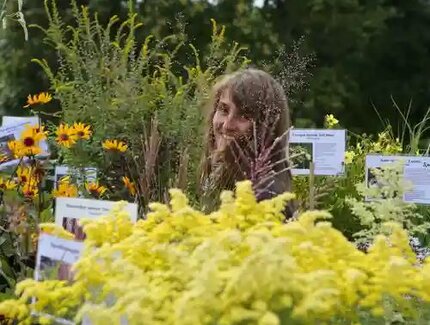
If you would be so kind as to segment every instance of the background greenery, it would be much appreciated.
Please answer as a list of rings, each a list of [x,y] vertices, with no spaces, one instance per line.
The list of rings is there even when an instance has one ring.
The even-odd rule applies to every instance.
[[[139,0],[132,7],[145,27],[136,36],[141,42],[149,34],[160,37],[182,30],[204,57],[210,50],[211,34],[210,17],[226,27],[226,38],[250,49],[246,54],[258,66],[263,66],[278,59],[282,62],[294,60],[291,56],[282,57],[282,48],[289,49],[301,40],[298,53],[303,57],[314,58],[305,62],[309,73],[303,84],[290,94],[294,119],[297,125],[321,126],[325,113],[334,113],[350,130],[372,132],[379,130],[381,124],[374,109],[378,110],[382,117],[391,119],[392,125],[397,126],[400,121],[399,116],[393,106],[393,100],[404,110],[411,104],[411,122],[420,121],[430,101],[430,82],[428,76],[430,68],[430,2],[421,0],[398,1],[392,0],[267,0],[263,1],[243,0]],[[9,24],[8,28],[2,32],[0,46],[0,108],[3,114],[23,115],[22,104],[28,94],[44,90],[49,87],[49,82],[41,69],[29,60],[33,58],[46,58],[51,65],[56,65],[56,48],[43,46],[43,32],[29,27],[29,40],[25,42],[22,28],[17,24]],[[100,21],[104,24],[114,14],[126,19],[128,9],[126,0],[78,0],[78,5],[89,5],[91,11],[98,13]],[[27,23],[48,26],[42,0],[25,0],[23,10]],[[66,21],[73,19],[68,1],[58,1],[59,11]],[[177,59],[184,65],[194,59],[186,54]],[[52,103],[52,109],[58,108],[59,103]]]

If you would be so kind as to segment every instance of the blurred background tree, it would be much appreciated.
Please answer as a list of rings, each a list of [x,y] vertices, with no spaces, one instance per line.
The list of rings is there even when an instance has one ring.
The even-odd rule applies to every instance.
[[[291,55],[279,60],[281,51],[291,49],[301,40],[298,52],[303,59],[312,56],[313,60],[302,60],[308,73],[303,75],[306,79],[301,86],[291,92],[293,116],[296,125],[322,126],[323,116],[328,113],[333,113],[342,121],[343,125],[354,131],[375,132],[382,127],[375,110],[395,126],[399,121],[399,116],[393,105],[393,100],[404,110],[412,100],[410,119],[414,123],[422,118],[430,102],[430,2],[422,0],[240,0],[139,0],[131,4],[145,27],[141,39],[151,33],[157,36],[164,36],[173,31],[184,31],[188,38],[204,56],[210,42],[210,18],[214,18],[218,23],[226,26],[226,38],[248,48],[247,54],[256,66],[272,67],[277,63],[282,71],[284,65],[295,65],[288,60],[295,59]],[[42,33],[34,28],[29,27],[29,40],[25,41],[21,27],[17,23],[3,30],[0,39],[0,114],[25,115],[22,107],[28,94],[46,90],[49,84],[40,68],[31,62],[31,58],[46,58],[50,63],[55,62],[55,49],[43,43]],[[89,5],[91,11],[98,13],[100,21],[105,22],[113,15],[124,17],[130,4],[125,0],[79,0],[79,5]],[[28,24],[48,25],[42,0],[24,0],[23,11]],[[68,1],[57,1],[60,11],[66,16],[69,9]],[[184,54],[179,63],[184,65],[189,58]],[[57,109],[59,104],[54,102],[51,109]]]

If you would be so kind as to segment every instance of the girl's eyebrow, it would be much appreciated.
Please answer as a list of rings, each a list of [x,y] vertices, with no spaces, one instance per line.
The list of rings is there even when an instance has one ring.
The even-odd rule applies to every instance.
[[[220,98],[219,103],[228,104],[228,101],[221,99]]]

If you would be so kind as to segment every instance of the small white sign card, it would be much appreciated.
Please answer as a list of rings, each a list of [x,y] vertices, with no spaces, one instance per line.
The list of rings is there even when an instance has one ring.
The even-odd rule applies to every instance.
[[[20,160],[15,158],[10,150],[9,151],[8,142],[14,140],[19,139],[22,133],[28,125],[38,126],[38,123],[32,124],[27,121],[24,121],[11,125],[4,126],[0,128],[0,156],[2,157],[2,161],[0,163],[0,170],[6,169],[11,166],[14,166],[18,164]],[[38,156],[46,156],[49,154],[48,149],[48,145],[46,141],[41,141],[40,146],[43,152]]]
[[[289,145],[289,154],[293,164],[291,170],[293,175],[310,175],[310,162],[314,162],[314,175],[334,176],[344,174],[344,165],[346,142],[346,130],[318,129],[293,129],[290,130]]]
[[[72,282],[73,280],[72,266],[79,258],[83,250],[84,246],[83,242],[82,242],[60,238],[46,233],[41,233],[38,242],[38,248],[36,258],[36,266],[34,275],[35,281],[54,280],[60,280]],[[33,312],[33,314],[47,317],[56,321],[53,323],[64,324],[74,324],[73,322],[63,318],[57,318],[45,313],[39,313]]]
[[[88,182],[95,182],[97,179],[97,168],[92,167],[88,167],[84,168],[83,173],[84,171],[84,179],[81,179],[80,171],[74,168],[67,166],[56,166],[55,169],[55,175],[54,177],[55,187],[58,188],[58,183],[63,177],[68,176],[77,176],[77,179],[78,185],[82,185],[85,181]]]
[[[72,279],[72,275],[70,272],[71,266],[78,260],[83,249],[83,242],[82,242],[60,238],[46,233],[41,233],[39,237],[37,255],[36,259],[35,280],[39,281],[56,279],[61,280],[66,280],[68,281]]]
[[[110,212],[118,202],[114,201],[101,200],[78,198],[62,198],[56,198],[55,223],[75,235],[75,239],[80,240],[84,239],[85,235],[79,222],[80,219],[96,219],[102,216],[108,215]],[[130,218],[133,223],[137,222],[138,208],[137,203],[126,203],[124,210],[129,213]]]
[[[39,123],[39,118],[36,116],[25,117],[7,116],[3,116],[2,121],[2,127],[7,126],[12,126],[16,124],[24,123],[28,123],[32,125],[38,125]]]
[[[406,156],[396,156],[374,155],[367,155],[366,158],[365,177],[367,186],[371,186],[375,181],[374,175],[372,173],[372,169],[378,168],[379,169],[385,165],[395,163],[401,161],[403,162],[403,176],[404,180],[412,184],[412,190],[404,194],[403,200],[408,203],[423,204],[430,204],[430,157]]]

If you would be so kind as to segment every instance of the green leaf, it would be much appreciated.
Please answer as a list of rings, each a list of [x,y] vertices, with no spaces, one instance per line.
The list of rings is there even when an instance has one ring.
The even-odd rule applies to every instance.
[[[48,208],[44,209],[41,213],[39,222],[41,223],[52,222],[55,220],[53,214],[52,203]]]

